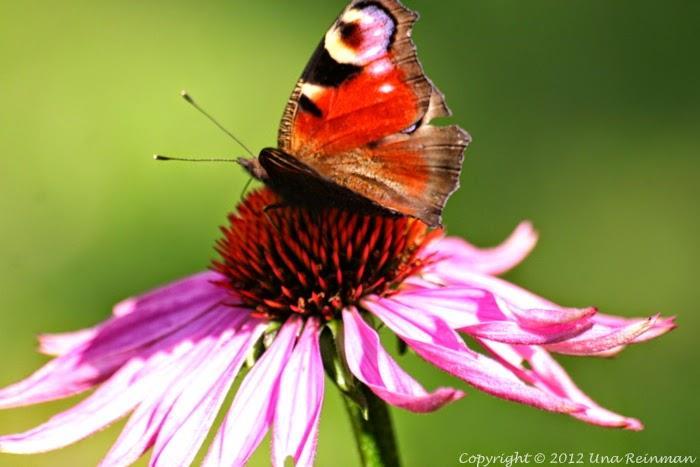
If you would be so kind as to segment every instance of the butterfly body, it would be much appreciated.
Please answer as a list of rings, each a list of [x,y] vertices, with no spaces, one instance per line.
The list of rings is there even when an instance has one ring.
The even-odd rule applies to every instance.
[[[252,175],[271,186],[287,201],[316,205],[324,204],[412,216],[432,225],[440,225],[442,211],[447,199],[458,187],[463,152],[470,140],[469,135],[456,125],[436,126],[430,124],[432,119],[451,115],[442,95],[424,74],[410,37],[417,15],[395,0],[354,0],[347,6],[322,39],[291,95],[280,125],[277,148],[263,150],[257,159],[245,159],[240,162]]]

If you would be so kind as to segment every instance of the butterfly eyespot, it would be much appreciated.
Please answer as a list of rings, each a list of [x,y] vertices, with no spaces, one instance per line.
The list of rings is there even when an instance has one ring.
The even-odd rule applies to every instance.
[[[341,22],[338,27],[341,38],[344,43],[348,46],[354,49],[358,48],[362,45],[363,37],[362,32],[358,23],[354,22],[349,23]]]
[[[324,47],[333,59],[340,64],[351,64],[359,66],[363,66],[384,56],[391,46],[395,34],[396,22],[389,12],[379,5],[371,2],[360,4],[346,11],[333,28],[329,30],[325,38]]]

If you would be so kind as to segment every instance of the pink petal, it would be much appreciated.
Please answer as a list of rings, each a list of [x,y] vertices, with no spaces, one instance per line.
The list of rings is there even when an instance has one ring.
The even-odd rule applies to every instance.
[[[263,438],[272,421],[277,400],[278,385],[282,371],[289,360],[296,337],[302,323],[301,319],[294,316],[287,320],[280,330],[273,343],[256,363],[242,383],[234,399],[232,406],[216,436],[204,461],[204,466],[240,466],[244,465]]]
[[[43,334],[39,335],[39,351],[45,355],[54,356],[59,356],[64,355],[92,341],[99,331],[100,325],[77,331],[55,334]]]
[[[594,326],[589,330],[575,337],[562,342],[546,345],[548,350],[560,353],[574,355],[589,355],[606,352],[613,349],[617,349],[633,342],[640,336],[652,328],[658,319],[658,315],[647,319],[631,323],[626,326],[612,330],[603,326]]]
[[[264,330],[265,325],[254,319],[245,319],[241,324],[221,333],[203,359],[183,372],[184,377],[177,379],[162,392],[155,391],[135,410],[120,437],[102,462],[101,467],[126,465],[136,461],[149,448],[155,444],[151,458],[150,465],[190,465],[209,430],[224,399],[250,348]]]
[[[485,338],[502,342],[522,344],[544,344],[562,341],[577,335],[591,327],[590,319],[596,310],[590,309],[521,310],[495,298],[491,293],[480,289],[453,287],[433,288],[416,288],[395,294],[388,299],[421,312],[428,309],[430,314],[440,318],[452,328],[462,331],[476,337]]]
[[[591,424],[609,427],[617,427],[637,431],[642,429],[643,425],[638,420],[620,415],[610,411],[598,405],[577,387],[565,371],[546,351],[539,347],[515,346],[485,341],[481,344],[495,355],[517,375],[524,380],[551,394],[567,399],[582,406],[583,410],[570,414],[574,417]],[[523,367],[525,360],[530,368]]]
[[[642,318],[626,318],[601,314],[598,314],[593,318],[594,326],[597,330],[603,329],[607,329],[609,333],[635,325],[635,323],[645,322],[646,320]],[[650,328],[633,338],[630,343],[638,343],[645,342],[660,336],[676,328],[675,317],[657,318]],[[591,352],[586,354],[587,356],[602,357],[613,357],[625,349],[626,345],[621,345],[597,352]]]
[[[593,307],[583,308],[570,308],[558,307],[546,309],[540,308],[521,309],[515,306],[503,304],[501,308],[506,308],[509,312],[521,325],[533,329],[541,329],[552,330],[552,328],[561,329],[576,328],[583,324],[587,325],[592,324],[592,318],[597,314],[597,309]]]
[[[86,340],[79,336],[73,341],[78,346],[71,349],[65,354],[51,361],[25,380],[0,390],[0,408],[14,407],[42,402],[76,394],[90,388],[106,379],[130,359],[152,351],[154,347],[162,346],[162,338],[186,328],[193,322],[200,322],[199,327],[203,325],[199,318],[208,314],[222,301],[222,289],[210,284],[208,297],[180,308],[173,309],[166,313],[161,310],[155,314],[146,310],[113,318],[98,326],[98,330],[92,338]],[[54,337],[49,339],[59,343],[58,348],[67,343],[70,348],[71,337]],[[229,308],[240,314],[248,314],[247,309]]]
[[[363,305],[378,317],[422,357],[436,366],[464,380],[475,387],[496,396],[530,405],[547,410],[567,413],[579,410],[579,406],[524,383],[496,361],[468,349],[456,333],[440,319],[428,314],[421,314],[412,309],[384,300],[364,300]]]
[[[417,287],[407,290],[402,290],[389,298],[407,307],[413,308],[419,311],[430,310],[431,314],[439,317],[454,329],[458,329],[488,321],[502,320],[506,319],[504,315],[494,300],[493,295],[480,289],[461,287],[448,287],[432,288]]]
[[[591,326],[585,322],[581,327],[573,328],[568,328],[561,330],[545,330],[535,331],[525,328],[514,322],[502,321],[500,322],[488,322],[464,327],[459,330],[476,338],[487,339],[499,342],[514,344],[533,345],[555,344],[562,341],[569,339],[583,332]]]
[[[430,272],[435,273],[442,283],[446,285],[477,288],[488,291],[501,299],[522,309],[557,309],[558,305],[522,288],[508,282],[500,278],[476,272],[463,268],[455,267],[455,265],[447,262],[437,262],[430,268]]]
[[[186,307],[209,297],[213,288],[221,290],[221,287],[212,287],[213,283],[224,280],[221,274],[211,271],[205,271],[165,285],[141,295],[126,299],[114,306],[113,312],[114,316],[123,316],[135,312],[141,313],[146,312],[152,313],[160,311],[165,312],[177,308]]]
[[[421,385],[399,367],[393,359],[382,347],[377,332],[364,322],[355,307],[343,311],[345,349],[348,366],[352,373],[379,397],[392,405],[416,412],[429,412],[434,411],[446,404],[464,397],[464,392],[450,388],[439,388],[432,393],[428,393]]]
[[[193,361],[203,361],[211,344],[209,337],[215,329],[225,329],[233,316],[222,311],[217,319],[209,319],[207,325],[198,329],[186,329],[170,336],[164,342],[166,350],[155,351],[144,359],[131,359],[89,397],[70,409],[55,416],[42,425],[24,433],[0,437],[0,451],[16,453],[31,453],[42,452],[63,447],[87,436],[104,427],[121,417],[152,393],[155,387],[166,387],[173,381],[180,377]]]
[[[515,344],[537,345],[550,344],[570,340],[591,329],[593,325],[591,319],[596,313],[596,308],[577,309],[569,308],[521,310],[498,299],[499,309],[503,311],[505,320],[501,321],[485,321],[475,325],[462,327],[459,330],[477,338],[487,339],[500,342]]]
[[[485,275],[455,268],[448,264],[437,263],[433,265],[430,273],[435,275],[437,280],[450,287],[470,287],[482,289],[491,292],[513,310],[522,309],[524,314],[536,310],[565,310],[565,309],[537,295],[499,278]],[[565,346],[561,346],[562,353],[567,353],[599,356],[607,356],[618,352],[623,349],[626,344],[641,342],[648,340],[663,334],[675,328],[674,318],[662,318],[654,320],[639,318],[620,318],[596,313],[591,319],[594,325],[589,335],[601,336],[607,333],[601,329],[608,328],[608,334],[616,331],[621,332],[620,328],[629,327],[641,322],[652,325],[641,325],[645,329],[630,340],[621,339],[626,343],[616,347],[612,347],[608,344],[598,352],[581,348],[567,351]]]
[[[249,320],[232,342],[221,350],[221,358],[213,357],[213,364],[207,367],[192,378],[192,382],[179,397],[173,409],[169,414],[159,432],[151,459],[151,464],[157,466],[190,465],[199,448],[203,442],[224,400],[250,349],[259,338],[268,324],[257,320]]]
[[[115,305],[113,312],[116,317],[136,312],[142,315],[156,315],[160,313],[168,313],[177,308],[186,308],[208,300],[214,294],[223,299],[227,298],[225,290],[213,284],[223,280],[220,274],[210,271],[205,271],[166,285],[136,297],[129,298]],[[54,334],[43,334],[39,336],[40,350],[44,354],[58,356],[65,354],[92,340],[107,323],[104,323],[95,327],[73,332]]]
[[[0,436],[0,452],[6,452],[20,454],[38,453],[60,448],[86,437],[119,418],[135,406],[142,394],[130,389],[132,383],[143,368],[143,363],[134,361],[126,365],[104,384],[90,397],[73,408],[54,417],[44,424],[38,427],[20,434]]]
[[[324,370],[319,346],[320,324],[316,318],[308,318],[304,331],[283,371],[279,385],[279,393],[274,416],[272,446],[272,462],[274,466],[284,466],[286,457],[293,457],[296,467],[312,466],[315,456],[320,416],[324,391]]]
[[[634,343],[644,342],[660,336],[676,328],[675,317],[658,318],[653,326],[633,340]],[[593,320],[595,324],[606,327],[612,330],[622,328],[643,320],[642,318],[626,318],[598,313]]]
[[[428,245],[424,251],[423,256],[434,255],[439,258],[443,258],[458,267],[489,274],[498,275],[511,269],[521,262],[533,249],[537,241],[537,235],[530,222],[521,222],[508,239],[500,245],[490,248],[479,248],[460,238],[454,237],[448,237],[435,241]]]

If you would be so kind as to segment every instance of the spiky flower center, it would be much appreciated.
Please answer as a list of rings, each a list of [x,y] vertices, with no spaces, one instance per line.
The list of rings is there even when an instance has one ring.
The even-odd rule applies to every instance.
[[[326,320],[333,319],[344,307],[354,304],[363,296],[369,294],[389,294],[407,277],[419,271],[426,263],[417,256],[421,247],[439,232],[412,218],[362,214],[333,208],[312,209],[296,206],[277,206],[280,200],[271,190],[264,188],[250,193],[229,217],[229,225],[222,228],[223,236],[215,247],[221,258],[213,262],[213,268],[226,277],[225,285],[258,315],[271,319],[284,319],[292,313],[306,316],[317,315]]]

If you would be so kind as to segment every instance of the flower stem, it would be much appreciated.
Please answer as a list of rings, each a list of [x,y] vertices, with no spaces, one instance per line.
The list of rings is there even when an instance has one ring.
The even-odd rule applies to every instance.
[[[351,422],[359,454],[364,467],[399,467],[400,463],[395,435],[391,418],[387,404],[363,385],[360,389],[366,400],[366,413],[363,413],[363,409],[354,401],[347,397],[343,397],[349,418]]]

